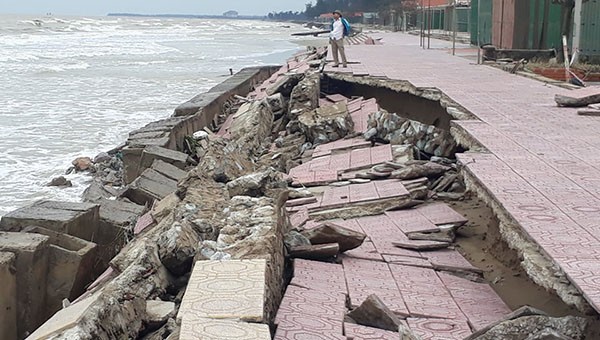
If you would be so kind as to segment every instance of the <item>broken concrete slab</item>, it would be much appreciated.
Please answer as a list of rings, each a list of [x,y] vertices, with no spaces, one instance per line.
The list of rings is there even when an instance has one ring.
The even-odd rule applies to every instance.
[[[0,230],[9,231],[19,231],[28,226],[35,225],[59,232],[64,233],[89,241],[93,242],[98,229],[99,221],[99,205],[88,203],[60,202],[50,201],[39,201],[31,205],[24,207],[9,213],[0,220]]]
[[[22,232],[44,235],[48,237],[48,268],[46,280],[47,293],[46,294],[46,305],[42,308],[46,311],[46,315],[50,315],[62,308],[62,301],[65,299],[74,300],[84,292],[87,285],[93,281],[99,273],[95,267],[97,259],[97,247],[95,243],[89,242],[76,237],[39,227],[26,227]]]
[[[100,218],[98,232],[94,242],[98,245],[100,258],[105,264],[117,254],[132,236],[134,227],[138,218],[146,212],[146,207],[141,205],[122,200],[112,200],[104,199],[98,202],[100,205],[99,216]]]
[[[220,340],[224,339],[237,340],[271,340],[271,335],[269,326],[265,324],[240,322],[235,320],[223,320],[203,318],[186,317],[183,318],[179,339],[182,340],[194,340],[198,339],[209,340]]]
[[[165,176],[178,182],[183,179],[187,177],[187,172],[182,170],[176,166],[166,162],[162,160],[156,159],[150,168],[164,175]]]
[[[427,204],[418,206],[415,210],[419,212],[429,220],[436,225],[440,226],[444,226],[459,227],[463,225],[469,221],[462,215],[457,212],[445,203],[434,203],[432,204]]]
[[[146,169],[151,167],[155,160],[161,160],[174,166],[182,170],[185,168],[188,159],[188,155],[184,153],[162,147],[156,146],[148,146],[143,149],[139,166],[138,172],[142,172]]]
[[[199,319],[203,318],[214,319],[236,319],[253,322],[265,322],[266,274],[267,267],[267,260],[228,260],[226,261],[200,261],[196,262],[178,313],[178,320],[185,318]]]
[[[305,76],[293,89],[290,95],[290,98],[288,114],[290,120],[295,120],[300,115],[305,112],[311,111],[317,108],[318,105],[321,87],[320,76],[318,73],[313,73]],[[288,131],[291,132],[295,131]]]
[[[16,270],[17,294],[17,332],[19,338],[24,338],[26,332],[30,332],[37,328],[48,316],[45,309],[47,288],[46,286],[48,270],[48,245],[49,237],[44,235],[23,233],[5,232],[0,232],[0,252],[10,252],[16,255],[14,262]]]
[[[345,102],[340,102],[330,106],[318,108],[312,111],[306,111],[298,116],[298,127],[306,137],[308,141],[316,145],[323,144],[341,139],[353,131],[354,124],[348,110]]]
[[[363,304],[346,315],[360,325],[372,327],[395,332],[398,332],[401,323],[400,320],[385,304],[376,294],[371,294],[361,303]]]
[[[439,232],[428,233],[424,233],[416,232],[407,234],[409,240],[431,241],[449,243],[454,243],[456,235],[452,228],[448,228],[439,231]]]
[[[337,243],[339,246],[339,251],[344,252],[359,247],[364,241],[367,236],[363,233],[358,232],[330,222],[325,222],[318,226],[301,232],[302,235],[304,236],[314,245],[333,243]]]
[[[409,165],[401,169],[393,171],[390,177],[395,179],[408,180],[416,179],[421,177],[436,178],[442,175],[451,169],[451,168],[442,165],[437,163],[432,162],[428,162],[423,164],[415,164]]]
[[[450,245],[450,243],[443,242],[429,241],[406,241],[404,242],[393,242],[393,245],[400,248],[414,250],[431,250],[448,248]]]
[[[471,335],[464,339],[466,340],[474,340],[496,326],[503,322],[512,320],[527,316],[548,316],[545,312],[530,306],[525,305],[508,314],[501,319],[488,325],[487,326],[476,331]]]
[[[88,310],[98,299],[101,295],[101,291],[96,293],[57,312],[47,321],[26,338],[26,340],[48,339],[59,334],[63,331],[71,328],[77,325],[82,319]]]
[[[302,198],[294,199],[286,201],[286,207],[294,207],[299,206],[306,205],[318,202],[317,198],[313,196],[313,197]]]
[[[0,252],[0,282],[3,282],[0,285],[0,326],[0,339],[9,339],[7,340],[17,339],[17,287],[16,264],[16,255],[10,252]]]
[[[571,91],[567,92],[566,91],[562,94],[555,94],[555,100],[558,106],[573,107],[582,107],[587,106],[591,104],[600,103],[600,86],[593,86],[585,88]]]
[[[328,244],[324,244],[305,246],[297,246],[289,249],[289,253],[290,257],[311,260],[317,260],[330,259],[338,255],[340,250],[338,243],[330,243]]]
[[[174,116],[188,116],[197,114],[202,112],[205,108],[216,110],[220,110],[220,106],[219,99],[225,94],[222,92],[205,92],[207,93],[202,93],[185,102],[181,104],[176,108],[174,112]]]
[[[159,327],[166,322],[170,318],[174,316],[176,306],[174,302],[157,300],[147,300],[146,303],[146,309],[147,317],[146,321],[150,327],[154,328]]]
[[[571,316],[567,316],[560,318],[556,317],[538,316],[526,316],[502,322],[489,330],[483,334],[473,338],[475,340],[486,340],[511,338],[536,339],[557,339],[553,337],[541,337],[537,336],[540,332],[549,331],[555,332],[565,339],[581,340],[585,338],[585,333],[587,322],[585,318]]]
[[[127,189],[122,195],[138,205],[151,206],[154,201],[163,199],[163,198],[177,190],[177,182],[152,169],[146,169],[135,181],[131,183]]]

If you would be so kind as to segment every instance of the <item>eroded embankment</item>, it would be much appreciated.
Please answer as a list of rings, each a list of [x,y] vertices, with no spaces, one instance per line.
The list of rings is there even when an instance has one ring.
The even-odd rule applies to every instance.
[[[455,129],[451,119],[474,119],[467,112],[436,89],[419,89],[403,82],[339,75],[321,76],[316,70],[322,64],[325,51],[311,49],[292,58],[283,68],[255,70],[195,98],[179,107],[172,118],[150,124],[131,134],[126,146],[107,157],[108,166],[120,166],[123,185],[115,187],[102,175],[85,196],[98,202],[81,204],[40,203],[12,215],[3,226],[18,231],[23,225],[36,224],[89,240],[119,215],[125,226],[114,227],[124,248],[112,259],[108,268],[72,305],[68,303],[31,337],[62,339],[102,339],[129,338],[162,339],[235,338],[236,334],[255,339],[286,339],[309,334],[343,339],[368,334],[413,339],[432,337],[463,338],[491,339],[515,330],[524,337],[549,331],[581,339],[586,320],[574,317],[552,318],[539,311],[521,310],[493,327],[486,327],[511,311],[488,285],[492,285],[513,309],[520,303],[495,273],[519,273],[515,263],[534,256],[532,248],[523,253],[502,224],[502,212],[455,160],[457,151],[486,151]],[[503,279],[531,292],[531,303],[553,314],[570,310],[554,297],[538,289],[523,275]],[[359,307],[364,301],[372,302],[389,317],[387,328],[360,315]],[[477,194],[488,206],[465,227],[465,218],[437,200],[451,201],[456,210],[469,214],[471,205],[482,204],[469,194]],[[33,247],[42,252],[17,258],[17,268],[27,265],[35,269],[45,246]],[[506,240],[506,245],[481,243],[481,225],[487,225],[489,240]],[[45,271],[32,276],[9,274],[12,281],[44,278]],[[124,207],[142,207],[131,215],[122,214]],[[18,232],[6,235],[11,238],[38,235]],[[536,298],[554,301],[550,306],[535,303]],[[15,264],[15,256],[0,257],[6,263]],[[19,295],[31,301],[35,291]],[[528,275],[542,275],[529,267]],[[455,247],[473,262],[464,260]],[[363,98],[351,97],[364,90]],[[32,240],[42,245],[47,239]],[[20,335],[31,329],[19,328]]]

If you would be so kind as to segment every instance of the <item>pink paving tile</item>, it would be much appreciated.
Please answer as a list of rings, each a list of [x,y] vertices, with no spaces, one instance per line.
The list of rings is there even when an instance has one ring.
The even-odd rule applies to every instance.
[[[284,320],[286,315],[293,314],[300,314],[311,317],[317,317],[329,319],[336,321],[343,321],[346,309],[345,304],[346,297],[345,294],[330,292],[329,294],[325,294],[321,291],[308,289],[290,285],[287,288],[277,313],[275,323],[278,324]]]
[[[402,210],[388,211],[385,213],[394,223],[400,230],[406,234],[417,232],[436,232],[440,230],[439,227],[434,224],[428,219],[415,209],[408,209]]]
[[[322,208],[340,206],[346,204],[350,202],[350,186],[345,186],[341,187],[329,187],[325,190],[323,194],[321,206]]]
[[[351,151],[350,164],[350,168],[359,168],[366,167],[372,164],[371,159],[371,153],[370,149],[357,149]]]
[[[276,331],[274,339],[279,340],[346,340],[346,337],[342,335],[343,333],[343,321],[334,321],[330,319],[309,316],[297,313],[298,314],[287,314],[281,319]]]
[[[309,165],[309,169],[314,171],[319,170],[331,170],[330,165],[331,157],[329,156],[323,156],[325,157],[321,157],[313,159],[308,163]]]
[[[295,259],[294,262],[294,276],[291,282],[292,285],[319,291],[322,292],[336,292],[344,294],[347,294],[347,288],[342,265],[314,261]]]
[[[374,184],[381,198],[389,197],[393,197],[406,196],[410,194],[408,190],[404,186],[401,181],[395,180],[391,180],[373,181]]]
[[[400,315],[407,315],[408,311],[398,288],[387,264],[383,262],[365,260],[348,257],[343,257],[343,265],[349,293],[351,305],[355,307],[359,306],[370,294],[375,294],[394,312]]]
[[[387,144],[389,145],[383,145],[374,147],[370,149],[371,153],[371,156],[372,164],[378,164],[393,160],[391,145]]]
[[[387,215],[378,215],[374,216],[362,217],[356,220],[375,246],[378,252],[382,255],[395,255],[415,257],[422,257],[417,251],[399,248],[393,245],[396,242],[404,242],[408,241],[407,237],[397,227]]]
[[[428,259],[424,258],[411,257],[407,256],[391,255],[382,255],[385,262],[392,264],[398,264],[410,266],[414,266],[426,268],[433,268],[432,264],[430,263]]]
[[[448,225],[461,226],[465,224],[468,220],[462,215],[457,212],[445,203],[435,203],[431,204],[423,205],[417,207],[416,210],[419,212],[433,223],[437,225]]]
[[[344,254],[347,256],[361,259],[365,259],[377,261],[383,261],[382,255],[377,251],[373,242],[365,240],[361,246],[352,250],[346,251]]]
[[[306,205],[310,204],[315,203],[318,201],[316,197],[309,197],[307,198],[303,198],[293,199],[286,201],[286,207],[293,207]]]
[[[453,319],[467,319],[461,311],[441,280],[433,269],[418,267],[395,264],[389,264],[389,267],[412,317],[438,318]]]
[[[349,190],[350,202],[354,203],[355,202],[363,202],[367,201],[376,200],[380,198],[374,182],[362,184],[353,184],[348,186]]]
[[[399,340],[399,333],[395,332],[387,331],[375,328],[363,326],[345,322],[344,327],[345,334],[348,339],[359,340]]]
[[[325,96],[331,101],[335,103],[335,102],[348,101],[348,98],[340,94],[334,94],[333,95],[329,95]]]
[[[339,170],[344,169],[346,169],[350,167],[350,154],[346,152],[345,153],[333,154],[330,157],[330,165],[331,169]]]
[[[511,312],[509,308],[488,284],[484,283],[477,283],[448,274],[440,272],[438,274],[448,289],[461,310],[466,315],[470,325],[475,331],[483,328],[494,322],[499,320]]]
[[[150,226],[154,223],[154,220],[152,215],[151,212],[147,212],[147,213],[138,218],[138,219],[134,228],[134,234],[137,235]]]
[[[439,270],[444,270],[453,269],[470,271],[477,272],[481,272],[483,271],[474,266],[463,257],[458,251],[451,249],[440,249],[442,250],[430,251],[421,251],[420,253],[423,257],[427,258],[434,267]]]
[[[417,318],[409,318],[408,321],[409,327],[413,332],[424,340],[461,340],[472,334],[471,330],[466,321],[462,320],[437,319]]]

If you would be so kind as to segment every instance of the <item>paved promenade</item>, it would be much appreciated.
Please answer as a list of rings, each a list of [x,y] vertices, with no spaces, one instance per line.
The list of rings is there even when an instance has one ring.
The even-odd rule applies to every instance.
[[[600,310],[600,137],[600,118],[578,116],[575,109],[556,107],[553,99],[555,94],[569,91],[485,66],[476,65],[472,60],[451,56],[447,49],[421,50],[418,37],[395,33],[374,34],[374,38],[383,38],[383,45],[357,45],[347,47],[349,61],[360,61],[360,64],[351,64],[348,69],[333,69],[328,66],[326,72],[348,71],[358,75],[386,76],[392,79],[406,80],[418,87],[436,87],[477,117],[477,120],[455,122],[490,152],[486,154],[463,154],[459,158],[469,171],[487,188],[494,198],[522,228],[564,272],[596,310]],[[432,47],[451,47],[448,42],[432,41]]]

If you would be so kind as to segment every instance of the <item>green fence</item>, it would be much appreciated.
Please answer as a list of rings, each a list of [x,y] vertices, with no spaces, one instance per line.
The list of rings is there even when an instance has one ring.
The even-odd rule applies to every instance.
[[[581,22],[580,50],[581,60],[589,62],[600,63],[600,0],[589,0],[583,3]]]
[[[492,0],[471,0],[471,15],[470,28],[471,44],[477,46],[480,42],[482,46],[492,43],[492,9],[493,7]],[[477,8],[481,4],[481,9]],[[478,31],[480,35],[478,40]]]

